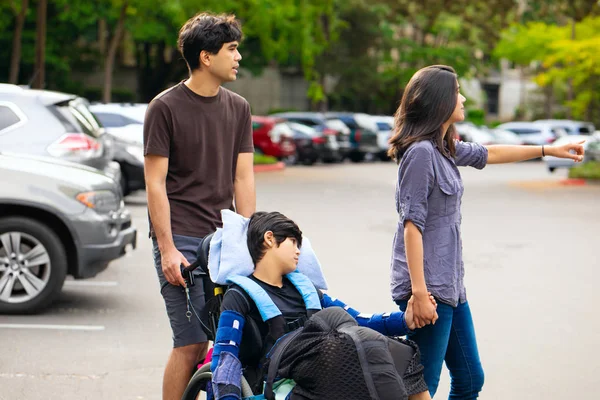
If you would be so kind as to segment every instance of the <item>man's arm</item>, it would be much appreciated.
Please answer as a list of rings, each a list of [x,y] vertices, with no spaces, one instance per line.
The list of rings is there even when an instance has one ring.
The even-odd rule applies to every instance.
[[[144,168],[149,214],[161,254],[162,269],[167,281],[174,285],[180,285],[185,286],[185,282],[181,274],[180,264],[189,265],[184,256],[175,248],[172,237],[170,217],[170,207],[166,191],[166,180],[169,158],[156,155],[146,155]]]
[[[236,211],[241,215],[248,218],[256,211],[256,197],[254,175],[253,167],[254,153],[240,153],[238,156],[234,186],[234,192]]]

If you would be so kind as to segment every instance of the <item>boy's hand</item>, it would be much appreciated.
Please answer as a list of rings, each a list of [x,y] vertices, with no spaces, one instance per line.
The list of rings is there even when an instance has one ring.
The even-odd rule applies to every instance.
[[[416,329],[418,327],[414,320],[413,308],[414,304],[414,296],[411,296],[408,302],[407,307],[405,314],[405,321],[409,329],[412,330]],[[428,292],[429,299],[433,306],[437,309],[437,304],[433,296]],[[438,318],[437,312],[435,312],[435,315],[432,321],[433,325]]]

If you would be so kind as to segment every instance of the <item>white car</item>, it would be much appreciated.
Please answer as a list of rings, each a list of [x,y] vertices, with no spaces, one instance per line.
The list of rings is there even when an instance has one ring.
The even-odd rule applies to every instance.
[[[538,122],[509,122],[497,126],[497,129],[506,130],[510,131],[518,135],[523,140],[524,144],[535,145],[546,145],[555,141],[558,137],[565,136],[567,134],[565,130],[561,128],[554,127],[550,124]]]
[[[591,142],[600,140],[593,136],[587,135],[568,135],[560,138],[555,141],[552,145],[557,146],[563,145],[569,143],[585,141],[583,144],[585,150]],[[545,156],[543,158],[549,171],[554,172],[558,168],[570,168],[575,165],[574,161],[570,159],[557,158],[552,156]]]
[[[491,134],[484,130],[479,128],[473,124],[468,122],[454,124],[459,135],[460,139],[466,142],[470,142],[477,143],[483,145],[487,145],[495,143],[494,137]]]
[[[389,157],[387,156],[387,152],[389,148],[389,140],[393,132],[394,122],[394,116],[373,116],[372,119],[374,120],[377,127],[377,143],[380,150],[378,157],[382,160],[389,160]]]
[[[90,110],[94,113],[108,132],[112,135],[122,140],[138,144],[143,144],[143,125],[147,104],[123,104],[111,103],[109,104],[94,104],[90,106]]]
[[[497,129],[491,129],[486,132],[492,135],[495,144],[514,145],[522,145],[523,141],[518,135],[513,132],[507,130]]]

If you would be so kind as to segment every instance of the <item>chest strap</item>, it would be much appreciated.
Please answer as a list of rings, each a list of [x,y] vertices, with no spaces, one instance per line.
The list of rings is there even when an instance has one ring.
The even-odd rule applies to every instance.
[[[240,286],[252,299],[256,305],[263,321],[265,322],[282,314],[268,294],[263,288],[250,278],[242,276],[236,276],[228,278],[228,282]],[[321,306],[318,294],[310,279],[298,272],[293,272],[285,275],[301,294],[307,310],[317,311],[321,309]]]

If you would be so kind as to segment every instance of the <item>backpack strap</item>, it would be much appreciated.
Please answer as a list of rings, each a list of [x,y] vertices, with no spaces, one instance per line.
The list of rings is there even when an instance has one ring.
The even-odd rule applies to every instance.
[[[252,299],[256,305],[263,321],[265,322],[275,317],[282,315],[282,313],[269,296],[266,291],[250,278],[242,276],[234,276],[229,278],[228,277],[228,282],[236,284],[246,291],[246,292]]]
[[[288,346],[303,330],[299,329],[285,335],[278,340],[266,356],[269,360],[268,367],[267,376],[264,389],[264,397],[268,400],[275,400],[275,396],[273,390],[273,385],[277,378],[277,375],[281,358]]]
[[[286,276],[295,287],[299,291],[303,298],[307,311],[310,310],[316,311],[321,310],[321,303],[316,289],[314,285],[310,279],[305,275],[299,272],[293,272],[286,275]]]

